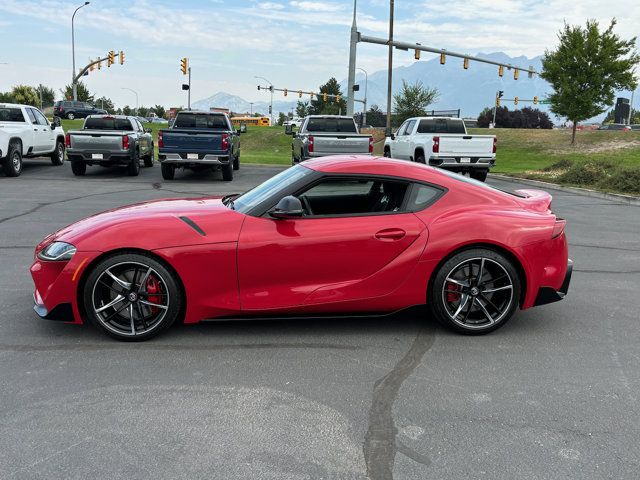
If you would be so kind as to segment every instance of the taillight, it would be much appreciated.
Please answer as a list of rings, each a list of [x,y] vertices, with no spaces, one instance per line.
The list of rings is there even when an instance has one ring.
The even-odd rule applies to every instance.
[[[65,138],[65,147],[68,148],[71,146],[70,138],[70,134],[68,133],[66,133]]]
[[[374,142],[373,137],[369,137],[369,153],[373,153],[374,147]]]
[[[432,149],[433,153],[439,153],[439,147],[440,137],[436,137],[438,136],[434,137],[433,138],[433,144]]]
[[[227,134],[222,134],[221,145],[221,149],[223,150],[227,150],[229,147],[229,141],[228,139],[229,135]]]
[[[122,138],[122,147],[124,150],[128,150],[129,148],[129,137],[128,135],[124,135]]]
[[[309,153],[313,153],[314,151],[314,138],[313,136],[309,136],[308,139],[308,151]]]
[[[158,146],[159,148],[163,148],[164,147],[163,136],[163,131],[159,131],[158,134]]]
[[[495,154],[497,150],[497,137],[494,137],[493,142],[493,146],[492,153],[494,153]]]
[[[564,232],[566,225],[566,220],[559,218],[557,218],[555,223],[552,235],[552,239],[555,238],[559,237]]]

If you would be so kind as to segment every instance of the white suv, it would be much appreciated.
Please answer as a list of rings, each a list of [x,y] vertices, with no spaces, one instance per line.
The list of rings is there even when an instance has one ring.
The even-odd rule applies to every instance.
[[[62,165],[64,161],[65,139],[65,134],[57,118],[52,125],[40,110],[32,106],[15,104],[0,104],[0,163],[5,174],[10,177],[18,177],[22,170],[22,158],[49,156],[53,165]]]

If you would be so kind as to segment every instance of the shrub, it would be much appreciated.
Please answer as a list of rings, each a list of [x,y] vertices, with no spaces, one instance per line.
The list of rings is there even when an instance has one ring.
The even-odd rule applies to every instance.
[[[564,173],[557,178],[562,183],[587,186],[597,184],[607,178],[608,172],[613,166],[613,165],[607,162],[586,162],[573,165]]]
[[[557,170],[566,170],[570,168],[574,165],[573,161],[569,159],[562,159],[543,169],[543,171],[547,172]]]
[[[640,168],[636,167],[622,167],[617,169],[610,175],[601,180],[598,185],[599,187],[625,193],[636,194],[640,194]]]

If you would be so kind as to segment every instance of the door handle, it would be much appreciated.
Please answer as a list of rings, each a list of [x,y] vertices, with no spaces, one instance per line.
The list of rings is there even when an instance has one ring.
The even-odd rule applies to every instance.
[[[396,228],[390,228],[379,231],[375,234],[375,238],[382,241],[396,241],[401,239],[407,234],[404,230]]]

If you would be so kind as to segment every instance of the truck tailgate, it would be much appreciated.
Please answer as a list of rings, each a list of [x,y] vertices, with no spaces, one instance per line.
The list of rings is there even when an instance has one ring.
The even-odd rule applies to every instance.
[[[81,131],[75,132],[69,132],[70,142],[70,148],[79,150],[94,151],[100,151],[104,150],[109,151],[115,151],[123,149],[122,137],[128,133],[124,131],[101,132],[97,131]]]
[[[160,151],[164,152],[187,153],[212,153],[222,150],[222,133],[218,133],[209,131],[181,129],[170,129],[162,131],[163,146]]]
[[[315,134],[310,133],[308,137],[313,137],[313,153],[319,155],[344,154],[369,154],[370,137],[365,135],[335,134],[337,135]]]
[[[440,155],[448,155],[476,157],[493,156],[494,137],[489,135],[440,135],[439,148]]]

